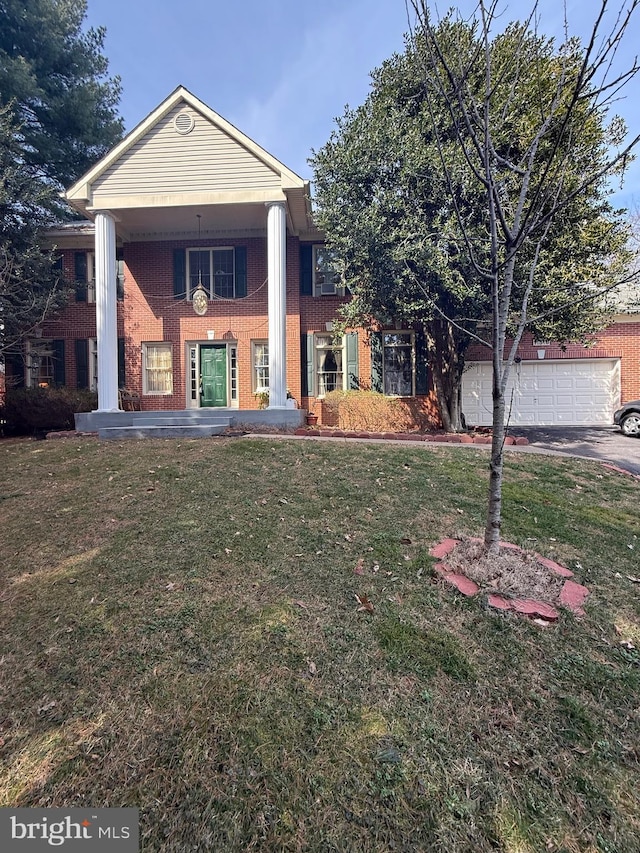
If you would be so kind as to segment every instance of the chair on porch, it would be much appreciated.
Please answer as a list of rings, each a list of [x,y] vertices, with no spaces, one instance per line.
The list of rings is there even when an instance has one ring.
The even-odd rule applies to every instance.
[[[137,391],[133,391],[128,389],[119,389],[119,406],[122,411],[141,411],[141,400],[140,395]]]

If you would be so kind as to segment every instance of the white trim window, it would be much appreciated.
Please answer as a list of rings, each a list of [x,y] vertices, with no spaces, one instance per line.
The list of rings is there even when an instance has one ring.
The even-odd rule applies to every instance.
[[[252,341],[252,384],[254,394],[259,393],[268,392],[269,388],[269,348],[268,341]]]
[[[337,265],[334,252],[330,249],[323,245],[313,245],[313,263],[314,279],[313,288],[314,296],[335,295],[343,295],[344,290],[341,286],[341,277]]]
[[[343,338],[341,345],[336,346],[332,335],[315,334],[314,339],[314,349],[316,386],[317,390],[316,396],[320,398],[331,391],[345,389],[345,383],[345,343]]]
[[[47,339],[38,339],[26,341],[26,363],[25,384],[27,388],[46,387],[55,384],[55,376],[53,342]]]
[[[186,254],[187,258],[187,299],[192,299],[193,292],[201,283],[209,299],[220,298],[235,299],[235,251],[233,247],[219,247],[203,249],[189,249]]]
[[[95,257],[93,252],[87,252],[87,303],[95,303],[96,299],[95,263]]]
[[[156,343],[142,343],[143,365],[143,394],[148,395],[172,395],[173,389],[172,344],[160,342]]]
[[[415,395],[415,342],[413,332],[384,332],[383,337],[383,387],[385,395],[402,397]]]

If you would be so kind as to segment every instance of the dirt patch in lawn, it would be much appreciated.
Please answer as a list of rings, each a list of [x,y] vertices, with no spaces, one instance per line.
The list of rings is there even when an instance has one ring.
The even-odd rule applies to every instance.
[[[464,575],[477,583],[485,591],[506,595],[510,597],[532,599],[558,604],[561,590],[564,584],[564,578],[554,575],[549,568],[540,563],[538,557],[534,553],[501,546],[498,556],[488,555],[482,542],[471,540],[462,540],[446,558],[447,567],[453,572]]]

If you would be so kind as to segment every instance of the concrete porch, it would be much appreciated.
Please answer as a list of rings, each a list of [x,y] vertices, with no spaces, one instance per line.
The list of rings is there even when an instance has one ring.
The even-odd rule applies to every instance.
[[[269,426],[278,428],[295,429],[304,424],[306,411],[298,409],[270,409],[242,410],[227,408],[199,408],[170,411],[118,411],[110,412],[94,411],[75,414],[75,429],[82,432],[97,432],[100,439],[111,440],[155,438],[182,438],[205,437],[223,433],[228,427],[244,427]]]

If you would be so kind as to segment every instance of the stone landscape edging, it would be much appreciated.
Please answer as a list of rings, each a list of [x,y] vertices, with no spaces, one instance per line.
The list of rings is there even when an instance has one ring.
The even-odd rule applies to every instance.
[[[558,610],[546,602],[532,599],[516,598],[509,598],[497,593],[487,593],[487,602],[490,607],[502,611],[512,611],[546,623],[558,621],[560,615]],[[588,588],[574,581],[572,571],[558,563],[535,553],[536,560],[554,574],[565,579],[559,597],[559,605],[580,617],[586,615],[582,606],[590,592]],[[443,561],[460,543],[460,539],[446,538],[429,549],[430,555],[438,560],[434,567],[437,573],[466,597],[472,597],[480,592],[480,587],[476,582],[462,574],[456,573]],[[523,553],[523,549],[514,544],[501,542],[501,546]],[[471,538],[471,542],[480,542],[483,540]]]
[[[312,427],[296,429],[294,435],[301,436],[336,438],[398,440],[425,442],[490,445],[492,441],[491,435],[484,434],[472,435],[465,433],[407,433],[371,431],[345,430],[334,428],[324,428]],[[529,444],[529,439],[522,437],[507,436],[504,442],[506,446],[524,446]]]

